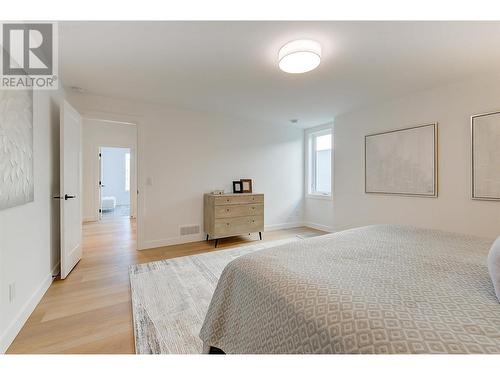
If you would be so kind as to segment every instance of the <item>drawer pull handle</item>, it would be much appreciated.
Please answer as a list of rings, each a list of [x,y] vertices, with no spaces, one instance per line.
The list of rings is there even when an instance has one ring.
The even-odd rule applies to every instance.
[[[252,207],[253,210],[255,210],[255,207]]]
[[[227,209],[226,208],[226,212],[229,212],[231,210]]]
[[[253,224],[255,221],[256,220],[252,220]]]
[[[231,225],[229,224],[231,223],[226,223],[227,226]]]

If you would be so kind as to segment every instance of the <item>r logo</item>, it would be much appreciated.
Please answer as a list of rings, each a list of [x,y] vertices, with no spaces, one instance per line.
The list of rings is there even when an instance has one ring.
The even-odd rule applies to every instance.
[[[27,75],[34,76],[41,75],[45,76],[54,74],[53,69],[53,24],[49,23],[35,23],[31,24],[9,23],[4,23],[2,32],[3,38],[2,42],[4,49],[3,53],[2,70],[2,75]]]

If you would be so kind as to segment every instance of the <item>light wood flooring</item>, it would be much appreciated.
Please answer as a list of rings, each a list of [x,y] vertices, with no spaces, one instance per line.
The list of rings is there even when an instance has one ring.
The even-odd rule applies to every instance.
[[[85,223],[83,229],[83,258],[66,280],[55,280],[6,353],[134,353],[134,346],[131,303],[128,269],[129,265],[219,250],[258,241],[258,234],[220,240],[217,250],[213,246],[213,242],[204,241],[140,251],[136,251],[135,221],[126,218],[92,223]],[[316,231],[305,227],[292,229],[265,232],[263,241],[271,241]]]

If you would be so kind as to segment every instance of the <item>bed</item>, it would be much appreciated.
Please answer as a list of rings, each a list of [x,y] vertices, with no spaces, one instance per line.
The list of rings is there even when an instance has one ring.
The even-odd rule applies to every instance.
[[[500,303],[496,298],[485,260],[493,240],[438,231],[391,225],[378,225],[353,229],[284,245],[243,256],[229,263],[222,274],[210,304],[200,335],[206,352],[219,349],[226,353],[500,353]]]

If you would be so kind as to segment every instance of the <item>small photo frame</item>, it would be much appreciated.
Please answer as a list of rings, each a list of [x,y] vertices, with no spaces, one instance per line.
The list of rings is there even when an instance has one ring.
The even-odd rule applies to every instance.
[[[242,193],[242,182],[240,181],[233,181],[233,193]]]
[[[252,193],[252,180],[250,179],[242,179],[240,180],[241,184],[241,187],[242,193]]]

